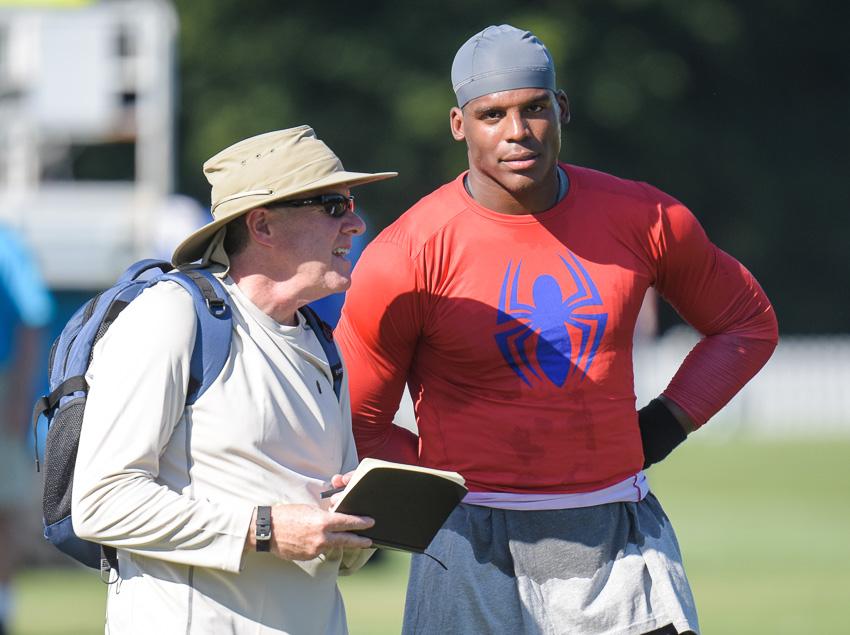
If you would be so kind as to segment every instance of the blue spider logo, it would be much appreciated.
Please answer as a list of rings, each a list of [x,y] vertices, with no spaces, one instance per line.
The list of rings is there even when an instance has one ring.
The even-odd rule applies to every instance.
[[[528,359],[525,343],[534,334],[538,335],[535,350],[536,361],[550,382],[561,388],[568,378],[579,372],[580,381],[585,377],[595,357],[606,327],[608,314],[587,311],[603,305],[598,290],[587,272],[573,254],[569,253],[570,260],[559,256],[574,282],[575,292],[564,301],[560,284],[552,275],[542,274],[534,280],[532,288],[533,305],[521,304],[517,300],[521,265],[520,261],[511,277],[512,260],[508,265],[501,288],[497,324],[517,321],[521,323],[495,335],[496,342],[505,360],[522,381],[532,386],[523,368],[538,378],[542,379]],[[579,353],[573,358],[571,330],[580,334]]]

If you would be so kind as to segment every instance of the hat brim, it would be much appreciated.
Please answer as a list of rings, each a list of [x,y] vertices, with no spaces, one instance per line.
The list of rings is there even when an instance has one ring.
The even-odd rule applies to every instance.
[[[172,263],[175,267],[195,261],[202,257],[209,242],[224,225],[253,209],[273,202],[323,190],[335,186],[344,185],[352,187],[395,177],[398,172],[363,173],[340,171],[313,182],[304,185],[296,189],[279,190],[268,194],[250,195],[227,202],[220,206],[226,208],[216,210],[213,221],[192,233],[175,248],[172,257]]]

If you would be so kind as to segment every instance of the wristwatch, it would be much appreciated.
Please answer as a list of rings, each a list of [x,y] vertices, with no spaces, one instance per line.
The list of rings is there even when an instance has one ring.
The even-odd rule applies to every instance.
[[[271,529],[271,506],[258,506],[257,510],[255,534],[256,548],[256,552],[266,552],[270,551]]]

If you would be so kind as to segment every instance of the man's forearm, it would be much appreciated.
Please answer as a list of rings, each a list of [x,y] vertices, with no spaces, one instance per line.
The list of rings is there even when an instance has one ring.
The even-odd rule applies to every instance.
[[[668,409],[682,427],[686,434],[689,434],[697,429],[697,425],[689,415],[680,407],[674,402],[664,395],[662,393],[658,398]]]

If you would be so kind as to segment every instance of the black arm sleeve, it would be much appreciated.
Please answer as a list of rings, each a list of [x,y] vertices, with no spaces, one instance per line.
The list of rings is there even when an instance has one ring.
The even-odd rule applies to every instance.
[[[684,441],[687,435],[680,423],[660,399],[653,399],[650,403],[638,411],[638,418],[644,454],[644,469],[666,458],[672,450]]]

